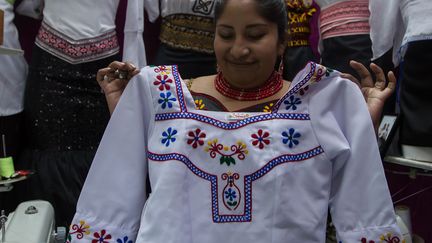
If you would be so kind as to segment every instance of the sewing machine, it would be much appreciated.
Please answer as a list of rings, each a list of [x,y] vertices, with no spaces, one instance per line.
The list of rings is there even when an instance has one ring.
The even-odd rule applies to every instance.
[[[49,202],[40,200],[36,200],[32,201],[27,201],[20,204],[15,211],[6,216],[3,211],[0,217],[0,224],[2,227],[0,234],[0,242],[3,243],[61,243],[65,242],[66,230],[64,227],[58,227],[56,231],[54,230],[55,226],[54,219],[54,210]]]
[[[3,210],[1,211],[0,218],[0,243],[64,243],[66,238],[66,229],[63,227],[58,227],[55,230],[54,211],[52,206],[49,202],[41,200],[34,200],[32,201],[26,201],[19,204],[15,211],[6,216]],[[25,178],[16,179],[12,179],[0,181],[0,191],[8,191],[12,189],[12,183],[25,179]]]

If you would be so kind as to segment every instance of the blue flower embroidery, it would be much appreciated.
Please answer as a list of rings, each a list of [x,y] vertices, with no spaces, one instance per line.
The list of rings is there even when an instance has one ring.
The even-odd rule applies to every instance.
[[[236,197],[237,199],[236,192],[237,191],[235,191],[230,188],[226,191],[225,192],[225,198],[229,200],[229,201],[233,201]]]
[[[168,131],[164,131],[162,134],[163,137],[161,142],[167,147],[170,145],[170,141],[172,143],[176,141],[176,138],[174,137],[177,133],[177,130],[173,129],[170,127],[166,130]]]
[[[288,134],[286,131],[282,132],[283,139],[282,140],[284,144],[288,144],[289,148],[291,148],[295,145],[298,145],[299,143],[299,142],[296,138],[302,137],[301,136],[301,134],[297,132],[295,132],[295,129],[291,128],[288,130]]]
[[[288,105],[286,106],[286,110],[288,110],[292,108],[292,110],[296,110],[298,105],[300,105],[302,103],[300,99],[301,98],[297,98],[293,95],[292,94],[289,98],[289,100],[285,100],[284,103],[284,104]]]
[[[122,239],[117,239],[117,243],[133,243],[133,241],[128,239],[128,237],[126,236]]]
[[[167,92],[165,93],[160,93],[161,100],[160,98],[157,103],[162,104],[162,109],[165,109],[167,105],[169,107],[167,108],[172,108],[172,106],[173,106],[171,102],[177,101],[175,97],[171,97],[171,92]]]

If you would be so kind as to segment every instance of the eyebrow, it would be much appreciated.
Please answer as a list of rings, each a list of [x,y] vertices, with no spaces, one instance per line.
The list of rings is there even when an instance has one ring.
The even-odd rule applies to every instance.
[[[256,23],[258,24],[254,24],[248,25],[246,27],[247,29],[251,28],[260,27],[267,27],[268,25],[269,24],[260,23]],[[217,24],[216,26],[218,27],[233,28],[233,26],[225,24]]]

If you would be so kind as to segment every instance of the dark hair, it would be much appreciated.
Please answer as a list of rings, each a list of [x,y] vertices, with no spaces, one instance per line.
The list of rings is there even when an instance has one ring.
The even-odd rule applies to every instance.
[[[286,32],[288,24],[287,21],[287,15],[286,4],[284,0],[254,0],[257,5],[257,10],[260,15],[267,20],[273,23],[277,24],[278,30],[278,37],[281,42],[285,41],[286,37]],[[214,18],[215,24],[220,17],[222,15],[227,3],[230,0],[215,0],[215,14]]]

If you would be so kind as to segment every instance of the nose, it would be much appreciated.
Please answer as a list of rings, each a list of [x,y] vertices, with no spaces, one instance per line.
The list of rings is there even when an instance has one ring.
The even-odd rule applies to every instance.
[[[234,41],[232,46],[230,49],[230,53],[234,59],[241,59],[249,55],[250,54],[250,50],[247,44],[247,41],[245,40],[241,37],[237,37]]]

